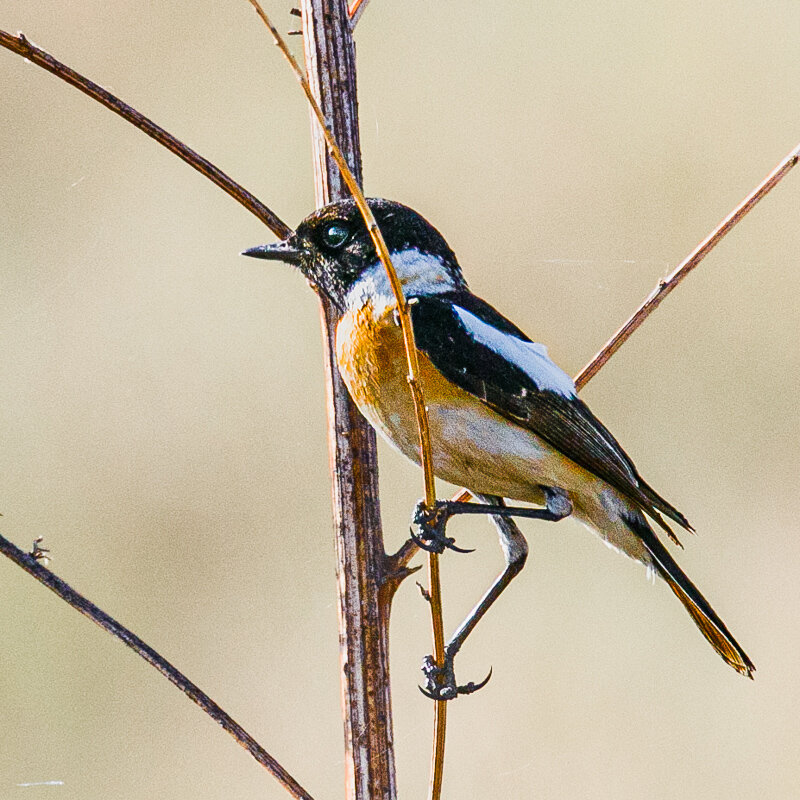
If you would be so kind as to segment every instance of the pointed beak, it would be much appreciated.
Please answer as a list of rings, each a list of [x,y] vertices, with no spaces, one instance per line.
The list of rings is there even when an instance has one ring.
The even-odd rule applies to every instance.
[[[290,237],[285,240],[272,244],[257,246],[246,250],[241,253],[243,255],[257,258],[282,261],[293,264],[298,264],[300,260],[301,251],[293,242],[294,237]]]

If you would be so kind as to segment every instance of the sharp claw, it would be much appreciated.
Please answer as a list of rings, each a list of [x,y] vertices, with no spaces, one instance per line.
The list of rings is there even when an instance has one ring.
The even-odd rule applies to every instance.
[[[445,547],[453,551],[458,553],[467,554],[475,552],[475,548],[462,548],[455,545],[453,538],[448,538],[446,541]]]
[[[471,694],[478,691],[487,685],[492,676],[493,669],[490,668],[489,672],[484,680],[476,684],[475,682],[470,682],[465,685],[457,687],[457,694]]]
[[[430,691],[418,685],[418,687],[421,693],[433,701],[446,701],[454,699],[458,695],[460,686],[455,688],[449,686],[438,687],[434,690]]]
[[[441,554],[446,546],[435,540],[431,542],[426,542],[419,536],[414,533],[413,528],[410,528],[410,537],[415,544],[421,549],[431,553]]]
[[[474,549],[461,548],[455,545],[455,538],[445,536],[444,529],[449,516],[430,514],[425,507],[420,505],[415,511],[413,518],[414,525],[410,529],[410,536],[412,540],[419,548],[429,552],[440,554],[446,549],[463,554],[474,552]],[[414,527],[419,528],[420,534],[415,533]]]
[[[459,695],[467,695],[476,692],[484,687],[491,679],[493,671],[491,667],[485,679],[478,683],[470,682],[464,685],[456,685],[454,676],[452,659],[446,659],[443,666],[437,666],[432,656],[427,656],[423,659],[422,670],[426,678],[426,687],[419,686],[420,692],[425,696],[434,701],[445,701],[454,699]]]

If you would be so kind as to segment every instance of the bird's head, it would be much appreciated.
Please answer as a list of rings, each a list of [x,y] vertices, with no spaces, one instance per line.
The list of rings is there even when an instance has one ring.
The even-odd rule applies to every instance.
[[[368,230],[354,201],[349,199],[331,204],[317,210],[300,223],[295,232],[282,241],[249,249],[242,253],[247,256],[284,261],[297,266],[315,290],[329,299],[340,311],[345,309],[348,295],[368,271],[382,268]],[[445,285],[452,289],[466,287],[455,256],[440,233],[418,213],[404,205],[383,199],[369,198],[368,204],[381,230],[396,269],[407,294],[423,281]]]

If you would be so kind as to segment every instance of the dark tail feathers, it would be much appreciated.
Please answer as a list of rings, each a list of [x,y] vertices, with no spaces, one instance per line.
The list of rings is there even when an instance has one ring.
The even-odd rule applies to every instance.
[[[684,606],[701,632],[722,658],[739,673],[752,679],[755,667],[746,654],[700,592],[684,573],[656,536],[643,516],[640,512],[634,512],[625,517],[626,524],[640,537],[653,558],[656,570],[669,586]]]

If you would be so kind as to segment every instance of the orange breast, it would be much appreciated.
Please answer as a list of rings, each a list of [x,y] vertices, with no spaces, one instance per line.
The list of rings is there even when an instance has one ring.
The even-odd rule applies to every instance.
[[[393,309],[376,316],[371,302],[367,302],[364,306],[343,316],[337,328],[337,358],[340,371],[356,404],[368,420],[385,435],[406,455],[413,460],[418,461],[418,436],[414,406],[407,380],[408,370],[401,327],[396,320]],[[427,405],[431,407],[443,404],[473,402],[471,397],[445,379],[433,366],[423,353],[419,353],[420,381]]]

